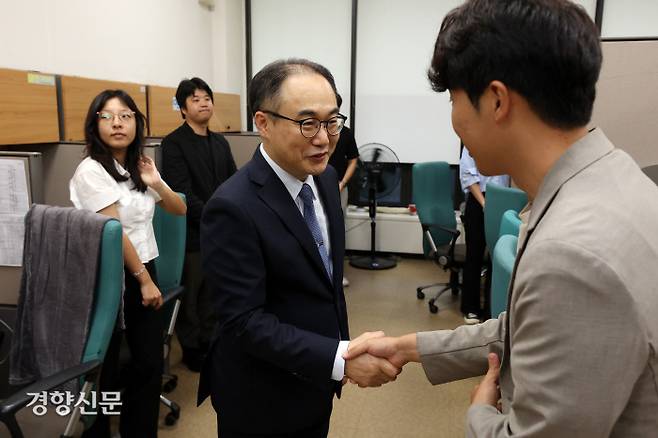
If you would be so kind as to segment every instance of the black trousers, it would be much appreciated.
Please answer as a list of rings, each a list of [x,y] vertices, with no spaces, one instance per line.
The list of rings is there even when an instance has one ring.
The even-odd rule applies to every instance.
[[[482,316],[486,313],[486,309],[481,308],[480,300],[481,296],[481,273],[484,262],[484,258],[486,246],[483,209],[479,202],[469,193],[466,198],[464,218],[466,249],[466,258],[463,273],[463,280],[461,300],[461,311],[463,314],[472,313]]]
[[[217,320],[212,292],[206,283],[201,267],[201,257],[200,252],[186,252],[183,273],[183,283],[185,287],[185,291],[181,299],[181,306],[176,323],[176,334],[183,349],[190,349],[206,351],[212,338]]]
[[[152,308],[143,306],[139,284],[129,271],[125,269],[124,315],[125,319],[125,331],[116,330],[109,345],[101,373],[98,391],[116,391],[123,388],[120,424],[120,433],[122,438],[157,438],[161,386],[163,367],[163,340],[164,326],[161,312]],[[86,430],[82,437],[89,438],[110,438],[109,417],[102,414],[99,407],[96,420],[90,429]],[[123,368],[120,363],[120,349],[124,336],[130,353],[130,361]],[[155,271],[153,261],[145,265],[155,282]]]
[[[317,424],[309,428],[296,432],[288,434],[278,434],[258,435],[246,434],[225,429],[219,426],[220,423],[218,415],[218,438],[327,438],[330,421],[330,417],[328,417]]]

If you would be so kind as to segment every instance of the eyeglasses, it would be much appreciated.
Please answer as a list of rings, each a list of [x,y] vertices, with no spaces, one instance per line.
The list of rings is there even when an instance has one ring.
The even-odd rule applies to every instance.
[[[275,117],[287,120],[295,123],[299,125],[301,134],[307,138],[312,138],[319,132],[323,123],[328,134],[333,136],[338,135],[344,126],[347,119],[346,115],[339,114],[327,120],[321,121],[315,118],[307,118],[299,120],[292,119],[272,111],[264,110],[260,110],[264,113],[269,114]]]
[[[108,124],[113,122],[115,117],[118,116],[120,121],[125,122],[131,122],[134,118],[135,112],[131,111],[123,111],[119,113],[114,113],[106,111],[98,112],[97,113],[100,122],[104,123],[108,123]]]

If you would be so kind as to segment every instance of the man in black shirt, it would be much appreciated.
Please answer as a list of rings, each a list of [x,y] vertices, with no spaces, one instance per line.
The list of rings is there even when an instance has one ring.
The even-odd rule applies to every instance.
[[[214,316],[212,298],[205,284],[201,268],[199,235],[201,215],[203,208],[218,186],[235,173],[236,167],[228,142],[221,134],[210,131],[208,125],[213,113],[213,94],[209,86],[201,79],[197,77],[181,81],[176,92],[176,97],[184,122],[181,126],[165,137],[162,142],[163,168],[163,176],[172,189],[185,194],[187,201],[187,231],[186,254],[183,276],[185,290],[177,322],[176,331],[183,350],[183,361],[191,371],[200,371],[202,361],[213,333],[216,317]]]
[[[352,177],[356,169],[358,156],[359,156],[358,150],[354,135],[350,128],[344,126],[342,130],[334,152],[329,159],[329,164],[335,168],[339,181],[339,187],[341,198],[341,204],[345,218],[348,196],[348,190],[347,186],[349,181]],[[337,93],[337,104],[340,109],[342,103],[342,97]],[[349,286],[349,281],[343,276],[343,287]]]

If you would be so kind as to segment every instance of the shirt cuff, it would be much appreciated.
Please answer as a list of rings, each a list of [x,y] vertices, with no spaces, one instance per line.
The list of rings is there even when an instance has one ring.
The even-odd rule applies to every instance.
[[[339,341],[338,347],[336,353],[333,366],[332,374],[331,376],[332,380],[341,381],[345,375],[344,372],[345,365],[345,361],[343,357],[342,357],[344,352],[347,351],[350,341]]]

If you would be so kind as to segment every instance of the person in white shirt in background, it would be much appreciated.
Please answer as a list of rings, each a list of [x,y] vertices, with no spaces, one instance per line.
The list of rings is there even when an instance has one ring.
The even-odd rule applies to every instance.
[[[85,122],[86,157],[78,166],[69,184],[71,200],[76,208],[85,209],[116,218],[121,222],[123,230],[123,252],[125,271],[125,287],[123,299],[125,331],[115,331],[107,351],[98,391],[114,390],[119,370],[119,349],[124,333],[132,356],[125,376],[125,390],[122,395],[120,431],[122,437],[157,438],[161,376],[163,368],[162,315],[157,311],[164,302],[155,277],[153,261],[158,255],[152,222],[156,202],[171,214],[183,215],[187,212],[185,203],[161,178],[152,159],[143,154],[145,118],[129,95],[121,90],[105,90],[92,101]],[[99,413],[93,425],[84,433],[85,437],[110,437],[109,419]]]
[[[466,197],[464,220],[466,247],[466,258],[463,273],[463,282],[461,298],[461,311],[467,324],[475,324],[486,318],[490,312],[490,309],[482,308],[480,296],[481,284],[480,278],[483,265],[486,245],[484,222],[484,214],[485,196],[487,184],[492,183],[507,187],[511,179],[507,175],[485,176],[480,173],[467,148],[464,146],[460,161],[460,177],[461,185]],[[488,250],[493,251],[493,247]]]

